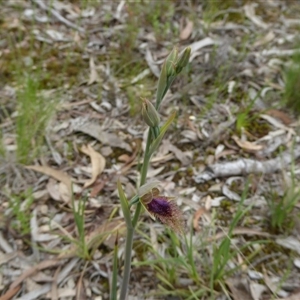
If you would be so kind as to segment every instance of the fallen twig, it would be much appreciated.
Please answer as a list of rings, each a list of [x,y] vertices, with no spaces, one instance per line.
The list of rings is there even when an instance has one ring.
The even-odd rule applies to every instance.
[[[235,161],[223,163],[219,163],[208,166],[204,172],[195,176],[194,178],[196,183],[202,183],[218,177],[226,177],[231,176],[246,175],[252,173],[272,173],[284,168],[284,166],[288,165],[295,159],[300,158],[300,144],[294,148],[293,154],[290,149],[286,151],[276,158],[264,161],[259,161],[248,159],[240,159]]]

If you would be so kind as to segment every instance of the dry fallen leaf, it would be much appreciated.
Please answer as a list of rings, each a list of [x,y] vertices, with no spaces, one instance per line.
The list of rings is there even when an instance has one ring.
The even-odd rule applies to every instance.
[[[66,173],[62,171],[58,170],[56,170],[48,166],[27,166],[26,168],[45,174],[52,177],[57,180],[60,181],[58,189],[58,190],[55,191],[58,192],[59,196],[56,194],[55,200],[62,200],[67,203],[71,200],[72,194],[72,178]],[[52,195],[49,189],[48,190],[50,195],[52,196]]]
[[[81,147],[81,151],[87,155],[90,156],[91,160],[92,168],[92,178],[89,180],[84,184],[84,188],[86,188],[92,185],[96,180],[98,176],[102,173],[105,168],[106,162],[105,158],[98,152],[93,149],[91,145],[85,146],[85,145]]]
[[[56,260],[45,260],[47,261],[43,261],[38,264],[34,266],[33,266],[25,271],[11,284],[10,289],[14,289],[15,288],[20,284],[27,278],[35,273],[44,269],[50,268],[58,265],[62,264],[62,261]]]
[[[96,69],[96,68],[93,57],[90,57],[89,66],[90,64],[90,75],[89,80],[87,84],[90,85],[94,83],[99,81],[99,77],[97,72]]]
[[[130,145],[121,139],[118,135],[114,133],[110,133],[103,131],[103,128],[99,124],[87,121],[82,122],[79,118],[79,121],[74,121],[72,125],[74,131],[77,131],[82,132],[96,139],[102,143],[102,144],[111,146],[112,147],[117,147],[123,149],[124,149],[129,152],[132,152],[132,149]]]
[[[240,148],[241,148],[248,151],[257,151],[263,149],[263,147],[262,145],[258,145],[248,141],[244,141],[240,140],[237,136],[232,136],[232,138]]]
[[[161,148],[162,147],[164,148],[164,152],[168,152],[167,151],[174,153],[174,154],[179,161],[180,159],[181,164],[184,166],[186,166],[190,164],[191,158],[188,152],[184,152],[182,151],[173,144],[172,144],[170,140],[163,140]]]
[[[294,250],[294,251],[298,252],[299,255],[300,253],[300,241],[296,238],[292,236],[289,236],[285,238],[277,238],[276,241],[277,244],[282,246],[288,249]]]
[[[233,299],[236,300],[242,300],[240,299],[247,300],[253,300],[249,291],[247,280],[246,280],[241,277],[237,278],[230,278],[226,280],[226,283],[229,287],[231,291]]]
[[[256,41],[253,46],[256,47],[266,44],[273,40],[275,37],[275,35],[273,31],[269,31],[266,35]]]
[[[280,287],[281,283],[280,282],[276,277],[273,277],[273,278],[268,275],[266,270],[263,266],[263,274],[264,282],[266,285],[275,296],[280,298],[289,296],[288,295],[288,293],[282,289]]]
[[[280,122],[281,120],[283,124],[287,125],[291,124],[293,120],[288,115],[282,111],[275,109],[271,109],[267,111],[266,110],[265,114],[272,116],[276,118],[280,119]]]
[[[255,8],[256,4],[254,3],[250,3],[252,4],[246,4],[244,7],[245,14],[253,23],[259,27],[264,29],[268,28],[268,25],[262,21],[260,17],[255,14]]]
[[[17,256],[17,252],[3,253],[0,252],[0,267],[3,263],[4,264],[8,262],[12,259],[16,257]]]
[[[186,19],[186,24],[185,26],[180,33],[180,38],[181,40],[185,40],[188,39],[191,34],[193,30],[193,22],[188,19]]]
[[[28,166],[25,168],[29,169],[45,174],[54,178],[59,181],[63,183],[71,190],[72,180],[70,176],[66,173],[62,171],[58,170],[56,170],[48,166],[38,166],[32,165],[34,166]]]
[[[126,163],[130,160],[130,156],[126,154],[123,154],[119,156],[118,159],[120,161]]]
[[[199,225],[198,222],[201,217],[206,214],[210,214],[209,213],[206,209],[207,208],[202,207],[196,211],[194,215],[193,222],[193,226],[196,231],[200,231],[201,230]]]
[[[254,300],[260,300],[263,293],[267,290],[266,286],[265,286],[261,284],[255,283],[257,282],[250,281],[249,286],[250,292],[253,299]]]

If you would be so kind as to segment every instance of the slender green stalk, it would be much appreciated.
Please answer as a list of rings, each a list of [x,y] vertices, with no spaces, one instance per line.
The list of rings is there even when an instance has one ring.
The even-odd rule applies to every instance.
[[[145,155],[143,166],[142,172],[143,171],[144,171],[145,168],[145,172],[143,172],[142,173],[141,178],[141,182],[140,186],[141,186],[145,183],[146,179],[147,172],[150,160],[151,155]],[[134,229],[136,225],[141,211],[141,207],[142,207],[141,203],[138,203],[136,209],[132,222]]]
[[[124,261],[125,259],[123,278],[122,286],[121,287],[120,300],[126,299],[128,285],[130,276],[131,266],[132,249],[134,233],[134,230],[136,226],[139,216],[140,215],[142,206],[139,202],[136,207],[135,213],[133,218],[132,220],[132,224],[133,225],[128,228],[127,226],[127,231],[125,251],[125,254]],[[148,154],[150,147],[151,139],[152,137],[150,129],[149,131],[146,146],[145,152],[144,159],[141,172],[140,186],[144,184],[146,180],[147,172],[150,160],[150,155]]]
[[[113,263],[113,274],[112,279],[110,300],[116,300],[117,298],[117,279],[118,257],[118,233],[117,231],[117,236],[115,242],[114,250]]]
[[[124,269],[123,280],[120,295],[120,300],[125,300],[127,295],[127,289],[129,282],[131,266],[132,249],[134,232],[134,228],[132,226],[131,228],[127,228],[127,233],[125,251],[125,260]]]

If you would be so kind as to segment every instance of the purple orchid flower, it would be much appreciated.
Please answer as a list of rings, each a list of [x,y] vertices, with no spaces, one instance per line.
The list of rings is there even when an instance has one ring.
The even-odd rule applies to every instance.
[[[161,196],[158,188],[152,186],[158,183],[151,183],[145,185],[140,188],[139,192],[140,200],[143,205],[148,212],[152,217],[158,219],[162,223],[170,227],[177,232],[182,232],[183,224],[183,218],[182,213],[176,203],[172,201],[175,198],[171,197]]]

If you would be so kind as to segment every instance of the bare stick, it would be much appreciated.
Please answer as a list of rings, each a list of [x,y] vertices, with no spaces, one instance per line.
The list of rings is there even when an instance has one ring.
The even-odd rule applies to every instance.
[[[246,175],[252,173],[272,173],[282,169],[289,164],[294,160],[300,157],[300,145],[297,145],[294,149],[285,151],[279,156],[275,158],[264,161],[259,161],[248,159],[239,159],[235,161],[228,162],[222,163],[217,163],[207,167],[202,173],[195,176],[194,178],[197,183],[202,183],[218,177],[226,177],[231,176]]]

